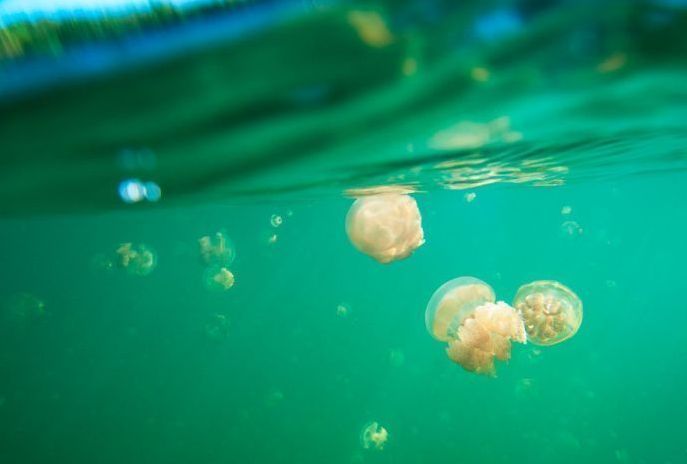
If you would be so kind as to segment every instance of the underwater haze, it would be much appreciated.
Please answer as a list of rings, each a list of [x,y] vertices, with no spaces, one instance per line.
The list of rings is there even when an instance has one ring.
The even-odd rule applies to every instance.
[[[351,2],[243,1],[108,2],[92,10],[71,0],[60,11],[0,0],[0,254],[0,463],[342,463],[567,463],[678,464],[687,462],[684,419],[687,414],[687,302],[684,296],[687,255],[687,4],[680,1],[613,2],[523,1],[452,2],[448,1]],[[426,309],[436,289],[461,275],[475,277],[492,287],[497,300],[513,306],[519,287],[539,279],[561,282],[582,300],[583,318],[571,336],[547,347],[529,333],[525,343],[508,342],[509,359],[497,360],[494,371],[472,369],[427,330]],[[365,200],[402,198],[403,206],[364,211]],[[447,335],[449,346],[465,340],[466,317]]]

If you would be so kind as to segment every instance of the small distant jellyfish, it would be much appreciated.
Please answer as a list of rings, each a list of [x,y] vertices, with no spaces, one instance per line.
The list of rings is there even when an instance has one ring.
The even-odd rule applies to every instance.
[[[336,311],[336,315],[341,318],[345,318],[349,316],[350,311],[349,307],[345,304],[341,304],[337,305]]]
[[[564,341],[572,337],[578,330],[581,324],[583,316],[583,307],[580,298],[570,289],[559,282],[541,280],[524,285],[518,289],[513,304],[524,319],[528,340],[537,345],[553,345]]]
[[[469,203],[475,200],[476,196],[477,196],[475,192],[468,192],[470,193],[466,193],[464,197],[466,201],[467,202]]]
[[[574,237],[582,235],[584,231],[580,224],[575,221],[570,220],[564,221],[561,225],[561,231],[565,236]]]
[[[273,388],[266,394],[265,400],[266,406],[270,407],[274,407],[281,403],[285,398],[284,394],[280,389]]]
[[[572,207],[568,206],[563,206],[561,209],[561,214],[564,215],[570,215],[572,212]]]
[[[404,365],[405,361],[405,355],[403,350],[397,348],[389,350],[389,363],[394,367],[400,367]]]
[[[357,199],[349,209],[346,219],[346,232],[353,245],[361,252],[384,264],[403,259],[409,256],[424,243],[424,233],[422,228],[420,211],[415,200],[410,195],[389,193],[368,196]]]
[[[206,271],[205,280],[205,284],[208,289],[212,290],[225,291],[231,289],[235,283],[235,276],[228,268],[221,266],[223,267],[211,267]]]
[[[202,261],[207,265],[213,265],[228,266],[233,262],[236,256],[234,245],[227,235],[223,231],[219,231],[214,234],[204,236],[198,239],[200,256]]]
[[[134,244],[130,242],[120,244],[116,251],[117,258],[116,262],[117,266],[124,269],[132,275],[145,276],[151,273],[155,268],[157,264],[157,256],[153,250],[143,244]]]
[[[30,324],[43,318],[46,314],[45,305],[44,301],[32,294],[26,292],[22,292],[13,295],[9,298],[5,305],[9,318],[17,322]]]
[[[273,214],[270,219],[270,222],[272,226],[276,228],[277,227],[281,226],[283,222],[283,220],[282,216],[275,214]]]
[[[388,440],[389,435],[387,430],[376,421],[368,424],[364,427],[361,433],[361,443],[364,449],[371,449],[382,450]]]
[[[205,325],[205,334],[208,339],[215,341],[219,341],[223,340],[227,338],[229,333],[230,322],[228,317],[222,314],[214,314],[211,318]]]
[[[459,277],[444,284],[433,294],[428,304],[425,317],[426,326],[430,334],[438,340],[448,342],[447,354],[450,359],[463,367],[467,371],[485,375],[495,375],[495,360],[506,361],[510,359],[512,341],[526,343],[526,338],[524,324],[522,319],[515,309],[503,302],[495,302],[495,295],[493,289],[481,280],[471,277]]]

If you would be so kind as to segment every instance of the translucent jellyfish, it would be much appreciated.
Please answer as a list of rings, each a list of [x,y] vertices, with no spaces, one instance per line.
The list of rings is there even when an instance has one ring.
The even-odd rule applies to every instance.
[[[281,226],[283,222],[283,220],[282,216],[275,214],[273,214],[270,219],[270,222],[272,226],[276,228],[277,227]]]
[[[528,338],[533,343],[539,345],[553,345],[571,338],[578,330],[581,324],[583,316],[583,308],[581,300],[571,289],[556,281],[536,281],[519,287],[513,304],[524,319]]]
[[[226,291],[233,287],[235,283],[235,276],[229,269],[223,266],[221,267],[215,267],[213,266],[206,271],[204,279],[206,287],[211,290]]]
[[[495,302],[495,295],[491,287],[478,279],[471,277],[460,277],[444,284],[434,293],[427,307],[425,320],[428,331],[438,340],[448,342],[447,353],[450,359],[459,364],[466,370],[480,374],[495,375],[495,360],[506,361],[510,358],[512,340],[523,344],[526,340],[523,320],[516,310],[503,302]]]
[[[45,316],[46,313],[44,301],[29,293],[23,292],[12,295],[8,300],[5,305],[9,318],[16,322],[28,324],[41,319]]]
[[[402,367],[405,363],[405,356],[404,351],[398,348],[390,349],[388,355],[389,363],[394,367]]]
[[[382,450],[388,439],[388,431],[377,422],[376,421],[368,424],[364,427],[361,433],[361,443],[363,448],[367,449],[374,448],[372,449]]]
[[[355,201],[348,212],[346,219],[346,231],[351,242],[359,251],[370,256],[381,263],[388,263],[408,257],[412,252],[424,243],[424,235],[421,223],[421,216],[416,201],[408,195],[390,193],[361,197]]]
[[[215,341],[220,341],[226,339],[228,336],[230,324],[228,317],[222,314],[214,314],[211,318],[205,325],[205,334],[208,339]]]
[[[584,229],[580,225],[580,224],[575,221],[571,220],[566,220],[561,225],[561,233],[566,237],[575,237],[580,236],[584,233]]]
[[[120,245],[116,250],[116,264],[120,267],[125,269],[131,274],[141,276],[145,276],[151,273],[155,268],[157,264],[157,257],[154,251],[145,245],[141,244],[135,244],[128,242]]]
[[[219,231],[212,235],[207,235],[198,239],[200,255],[203,262],[208,265],[212,265],[229,266],[234,260],[236,255],[234,246],[230,238],[223,231]]]
[[[349,316],[350,310],[349,306],[346,304],[342,303],[338,305],[337,306],[336,311],[336,315],[341,318],[345,318]]]

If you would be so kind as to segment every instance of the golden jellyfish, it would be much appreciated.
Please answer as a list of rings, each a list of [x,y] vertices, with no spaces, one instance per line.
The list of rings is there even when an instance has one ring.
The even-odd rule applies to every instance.
[[[116,264],[120,267],[125,269],[131,274],[141,276],[145,276],[151,273],[155,268],[157,264],[157,257],[154,251],[145,245],[141,244],[135,244],[127,242],[120,245],[116,250]]]
[[[387,193],[362,197],[356,200],[349,210],[346,219],[346,232],[353,245],[360,251],[381,263],[388,263],[405,258],[424,243],[424,233],[422,228],[420,211],[415,200],[407,194]]]
[[[219,231],[214,234],[204,236],[198,239],[200,256],[202,261],[207,265],[212,265],[229,266],[234,260],[236,255],[234,246],[230,238],[222,231]]]
[[[578,330],[581,324],[583,316],[583,307],[580,298],[569,288],[557,281],[541,280],[524,285],[519,288],[514,299],[514,306],[523,317],[528,338],[533,343],[539,345],[553,345],[571,338]]]
[[[361,443],[363,448],[367,449],[374,448],[372,449],[382,450],[388,440],[389,435],[387,429],[385,428],[375,421],[368,424],[364,427],[361,433]]]
[[[522,319],[515,309],[503,302],[495,302],[495,295],[493,289],[483,281],[472,277],[459,277],[444,284],[433,294],[428,304],[425,316],[426,327],[431,335],[438,340],[448,342],[447,353],[448,357],[468,371],[480,374],[495,375],[495,360],[506,361],[510,359],[512,340],[524,344],[526,340],[524,324]]]
[[[213,290],[226,291],[233,287],[235,283],[235,276],[227,267],[212,267],[206,271],[205,278],[205,284],[208,289]]]

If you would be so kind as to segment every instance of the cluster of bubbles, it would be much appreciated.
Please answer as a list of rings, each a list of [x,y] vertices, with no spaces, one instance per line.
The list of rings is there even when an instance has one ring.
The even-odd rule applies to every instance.
[[[427,306],[425,316],[426,328],[433,337],[447,344],[446,352],[450,359],[468,371],[485,375],[496,375],[496,361],[510,360],[512,344],[530,342],[537,345],[552,345],[571,338],[579,329],[582,319],[582,302],[574,292],[559,282],[543,280],[523,285],[517,292],[512,306],[502,301],[497,302],[494,290],[486,283],[474,277],[459,277],[445,283],[434,292]],[[415,200],[406,193],[392,191],[363,196],[357,199],[349,209],[346,219],[346,232],[353,245],[361,252],[384,264],[407,258],[424,243],[421,215]],[[571,207],[563,207],[562,214],[571,214]],[[465,199],[469,202],[476,196],[471,195]]]
[[[205,285],[208,289],[218,291],[226,291],[233,287],[235,283],[235,277],[229,267],[233,262],[236,256],[235,249],[231,240],[222,230],[210,235],[203,236],[198,239],[199,249],[199,254],[202,262],[206,267],[204,278]]]

